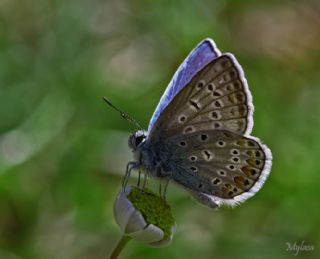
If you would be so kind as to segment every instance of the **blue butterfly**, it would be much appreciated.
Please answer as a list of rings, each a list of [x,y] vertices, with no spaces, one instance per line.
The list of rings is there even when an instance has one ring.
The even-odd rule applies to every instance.
[[[269,174],[271,169],[272,159],[271,151],[257,138],[250,135],[253,125],[253,110],[252,97],[243,70],[233,55],[228,53],[221,54],[212,39],[205,39],[192,51],[178,69],[163,95],[149,123],[148,131],[139,130],[129,137],[129,146],[132,150],[134,155],[134,161],[128,163],[125,180],[125,184],[132,170],[144,170],[146,175],[173,182],[181,186],[202,204],[214,208],[224,204],[232,206],[244,201],[255,194],[261,187]]]

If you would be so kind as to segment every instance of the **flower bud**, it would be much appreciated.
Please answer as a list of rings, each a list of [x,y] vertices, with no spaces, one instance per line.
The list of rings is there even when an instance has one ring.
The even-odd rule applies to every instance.
[[[119,192],[114,204],[114,214],[116,222],[120,227],[124,234],[132,238],[143,242],[149,245],[157,247],[164,246],[169,244],[175,231],[175,221],[172,214],[171,209],[164,199],[158,196],[148,189],[141,189],[137,187],[129,186]]]

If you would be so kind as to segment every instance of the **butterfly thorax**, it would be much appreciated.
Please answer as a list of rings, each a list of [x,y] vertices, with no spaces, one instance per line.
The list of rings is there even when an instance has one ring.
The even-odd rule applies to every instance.
[[[136,169],[141,169],[146,171],[146,173],[154,177],[163,178],[171,175],[171,169],[168,162],[171,156],[169,152],[164,149],[166,148],[162,145],[160,140],[153,143],[152,144],[148,141],[146,132],[142,131],[138,131],[129,137],[129,146],[132,150],[134,158],[136,165],[135,164]]]

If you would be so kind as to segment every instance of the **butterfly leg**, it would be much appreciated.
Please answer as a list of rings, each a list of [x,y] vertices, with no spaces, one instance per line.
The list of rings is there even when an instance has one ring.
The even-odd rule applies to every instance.
[[[127,185],[128,181],[130,177],[131,171],[136,167],[136,163],[134,162],[130,162],[127,164],[126,171],[125,175],[123,179],[122,186],[124,189]]]
[[[163,183],[159,182],[159,194],[161,197],[162,189],[162,184]]]
[[[189,191],[194,198],[199,202],[202,204],[211,208],[217,208],[219,207],[218,203],[217,203],[212,199],[205,194],[200,192],[196,192],[189,190]]]
[[[144,182],[143,180],[142,190],[145,189],[146,184],[147,180],[147,174],[145,171],[144,176]]]
[[[140,187],[141,181],[141,170],[139,170],[138,173],[138,178],[137,187]]]
[[[166,195],[167,189],[170,179],[170,177],[167,177],[164,181],[160,181],[159,186],[159,193],[160,197],[162,197],[165,201],[166,199]],[[163,192],[162,189],[162,185],[163,187]]]
[[[167,177],[164,187],[163,196],[164,200],[166,200],[166,195],[167,189],[170,179],[170,177]]]

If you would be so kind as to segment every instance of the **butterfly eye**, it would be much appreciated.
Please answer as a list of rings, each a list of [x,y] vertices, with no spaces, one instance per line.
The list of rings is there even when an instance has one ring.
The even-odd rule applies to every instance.
[[[135,145],[138,146],[144,141],[145,137],[144,135],[141,135],[135,138]]]

